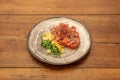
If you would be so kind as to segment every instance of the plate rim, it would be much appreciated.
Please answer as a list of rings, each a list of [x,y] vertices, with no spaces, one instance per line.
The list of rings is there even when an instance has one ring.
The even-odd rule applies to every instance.
[[[85,55],[87,55],[90,50],[90,49],[92,45],[92,37],[90,32],[85,23],[86,22],[84,22],[80,20],[81,21],[68,17],[64,17],[66,16],[62,17],[64,16],[60,17],[52,17],[46,18],[38,22],[32,27],[28,33],[27,37],[28,35],[27,40],[27,47],[29,51],[30,55],[31,53],[33,57],[34,56],[37,60],[53,65],[67,65],[82,59]],[[81,57],[76,59],[76,60],[63,64],[57,64],[51,63],[47,61],[40,59],[37,55],[36,56],[34,52],[33,54],[33,52],[30,48],[29,43],[29,39],[32,31],[38,24],[42,22],[50,19],[54,19],[55,18],[65,18],[70,19],[79,23],[83,26],[88,33],[89,37],[89,42],[90,42],[88,50],[87,49],[86,53],[84,53]]]

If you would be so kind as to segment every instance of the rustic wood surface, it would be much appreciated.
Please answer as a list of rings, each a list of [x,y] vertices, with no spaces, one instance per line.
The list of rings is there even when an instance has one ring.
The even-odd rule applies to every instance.
[[[119,2],[120,4],[120,0],[25,0],[0,0],[0,80],[76,80],[80,79],[85,80],[120,80],[120,7]],[[29,31],[33,28],[34,25],[43,20],[50,17],[55,17],[58,16],[65,16],[78,20],[82,22],[86,25],[90,32],[92,37],[92,44],[91,49],[89,52],[89,54],[82,59],[72,64],[64,66],[55,66],[46,64],[39,61],[34,58],[29,52],[27,46],[27,40]]]

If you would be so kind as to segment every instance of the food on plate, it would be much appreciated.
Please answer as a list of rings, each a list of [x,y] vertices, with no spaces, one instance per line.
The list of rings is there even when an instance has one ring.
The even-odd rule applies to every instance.
[[[52,31],[50,32],[46,32],[42,35],[42,39],[41,46],[47,50],[45,51],[49,54],[52,53],[58,56],[62,55],[60,54],[64,52],[63,47],[67,47],[71,49],[75,49],[78,48],[78,47],[80,43],[80,38],[79,34],[76,30],[76,27],[74,26],[69,27],[69,25],[68,24],[60,23],[59,25],[55,26],[50,29]]]
[[[51,52],[58,56],[62,55],[60,54],[63,53],[63,49],[61,45],[59,44],[58,43],[55,39],[54,36],[55,35],[53,35],[49,32],[47,32],[42,35],[42,39],[41,46],[46,49],[48,50],[45,52],[50,53],[51,53]]]
[[[60,44],[64,46],[72,49],[76,49],[79,45],[80,43],[80,39],[79,34],[76,30],[75,26],[68,27],[70,26],[68,24],[60,23],[59,25],[52,28],[51,32],[55,37],[56,41]]]

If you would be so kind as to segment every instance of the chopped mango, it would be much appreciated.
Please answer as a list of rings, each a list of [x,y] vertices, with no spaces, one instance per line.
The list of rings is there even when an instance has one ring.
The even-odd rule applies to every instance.
[[[51,50],[49,49],[48,48],[46,52],[48,53],[51,53]]]
[[[63,49],[61,45],[59,44],[58,43],[56,40],[53,40],[52,43],[56,45],[60,52],[63,53]]]
[[[54,37],[50,32],[46,32],[43,36],[42,39],[44,40],[48,40],[52,41],[54,38]]]

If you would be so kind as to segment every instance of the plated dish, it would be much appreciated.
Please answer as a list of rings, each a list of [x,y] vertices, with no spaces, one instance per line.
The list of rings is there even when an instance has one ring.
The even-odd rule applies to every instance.
[[[52,18],[44,20],[38,23],[30,32],[28,40],[28,47],[32,55],[38,59],[38,60],[51,64],[58,65],[62,65],[69,64],[76,61],[80,59],[85,55],[86,55],[89,50],[91,42],[90,35],[89,33],[84,26],[84,25],[77,21],[70,18],[62,17],[58,17],[60,18]]]

